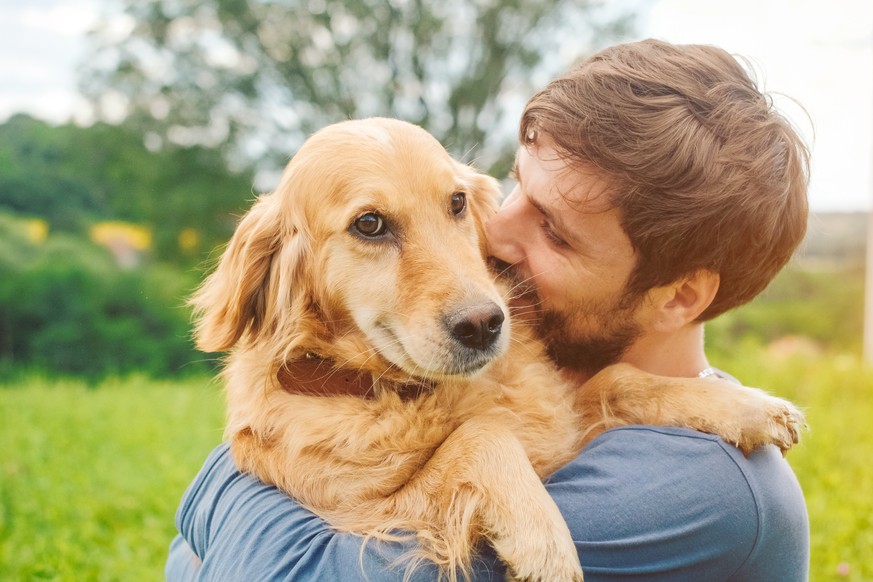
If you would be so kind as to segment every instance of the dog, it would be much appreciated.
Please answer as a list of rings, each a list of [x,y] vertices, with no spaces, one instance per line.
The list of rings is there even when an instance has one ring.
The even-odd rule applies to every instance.
[[[803,415],[789,403],[756,390],[721,381],[655,377],[621,364],[609,367],[580,388],[564,380],[529,327],[509,316],[510,289],[487,267],[484,223],[496,210],[500,192],[496,181],[453,159],[435,138],[415,125],[393,119],[373,118],[341,122],[314,133],[290,161],[275,192],[260,196],[242,220],[215,268],[193,295],[196,343],[203,352],[229,352],[222,372],[227,391],[228,421],[225,435],[239,468],[281,489],[341,530],[390,539],[399,531],[416,532],[423,557],[436,563],[450,580],[467,574],[479,537],[484,536],[507,566],[509,575],[521,580],[582,581],[579,557],[562,516],[541,481],[576,456],[586,442],[609,427],[637,423],[683,426],[717,434],[748,452],[761,445],[775,444],[785,451],[797,442]]]

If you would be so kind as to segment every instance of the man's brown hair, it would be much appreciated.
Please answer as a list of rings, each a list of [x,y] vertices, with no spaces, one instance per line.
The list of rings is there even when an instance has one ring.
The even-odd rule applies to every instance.
[[[615,46],[599,52],[549,85],[529,100],[520,125],[521,144],[533,146],[538,132],[547,134],[555,143],[559,154],[570,163],[592,164],[613,181],[611,204],[621,211],[622,226],[639,256],[627,288],[634,294],[674,282],[702,268],[720,274],[719,292],[699,319],[705,321],[746,302],[761,292],[789,259],[805,234],[807,221],[808,149],[787,120],[775,110],[770,97],[761,93],[747,73],[733,57],[719,48],[700,45],[675,45],[653,40]]]

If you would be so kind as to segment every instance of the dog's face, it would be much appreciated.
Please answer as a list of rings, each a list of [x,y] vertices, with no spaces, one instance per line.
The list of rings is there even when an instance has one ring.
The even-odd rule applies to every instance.
[[[494,212],[499,192],[495,181],[452,159],[434,138],[416,126],[395,120],[371,119],[331,125],[312,136],[289,163],[278,190],[260,199],[241,223],[219,265],[192,300],[200,316],[197,332],[198,345],[208,351],[223,351],[235,345],[265,347],[282,359],[301,349],[352,343],[379,367],[389,363],[414,377],[437,377],[472,374],[503,353],[508,345],[507,308],[482,257],[485,247],[483,221]]]

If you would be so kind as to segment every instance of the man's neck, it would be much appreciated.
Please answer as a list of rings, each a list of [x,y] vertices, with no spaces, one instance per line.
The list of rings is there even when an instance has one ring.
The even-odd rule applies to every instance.
[[[709,366],[704,351],[704,324],[696,323],[686,326],[678,331],[667,334],[650,333],[639,338],[620,360],[623,362],[631,364],[644,371],[657,375],[675,377],[693,377]]]

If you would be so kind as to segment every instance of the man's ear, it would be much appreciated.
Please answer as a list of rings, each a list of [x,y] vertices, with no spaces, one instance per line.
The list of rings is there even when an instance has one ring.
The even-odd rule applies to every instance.
[[[712,302],[716,296],[720,283],[720,278],[718,274],[705,269],[699,269],[677,281],[667,285],[650,290],[649,298],[654,308],[652,325],[659,331],[673,331],[695,321]]]

